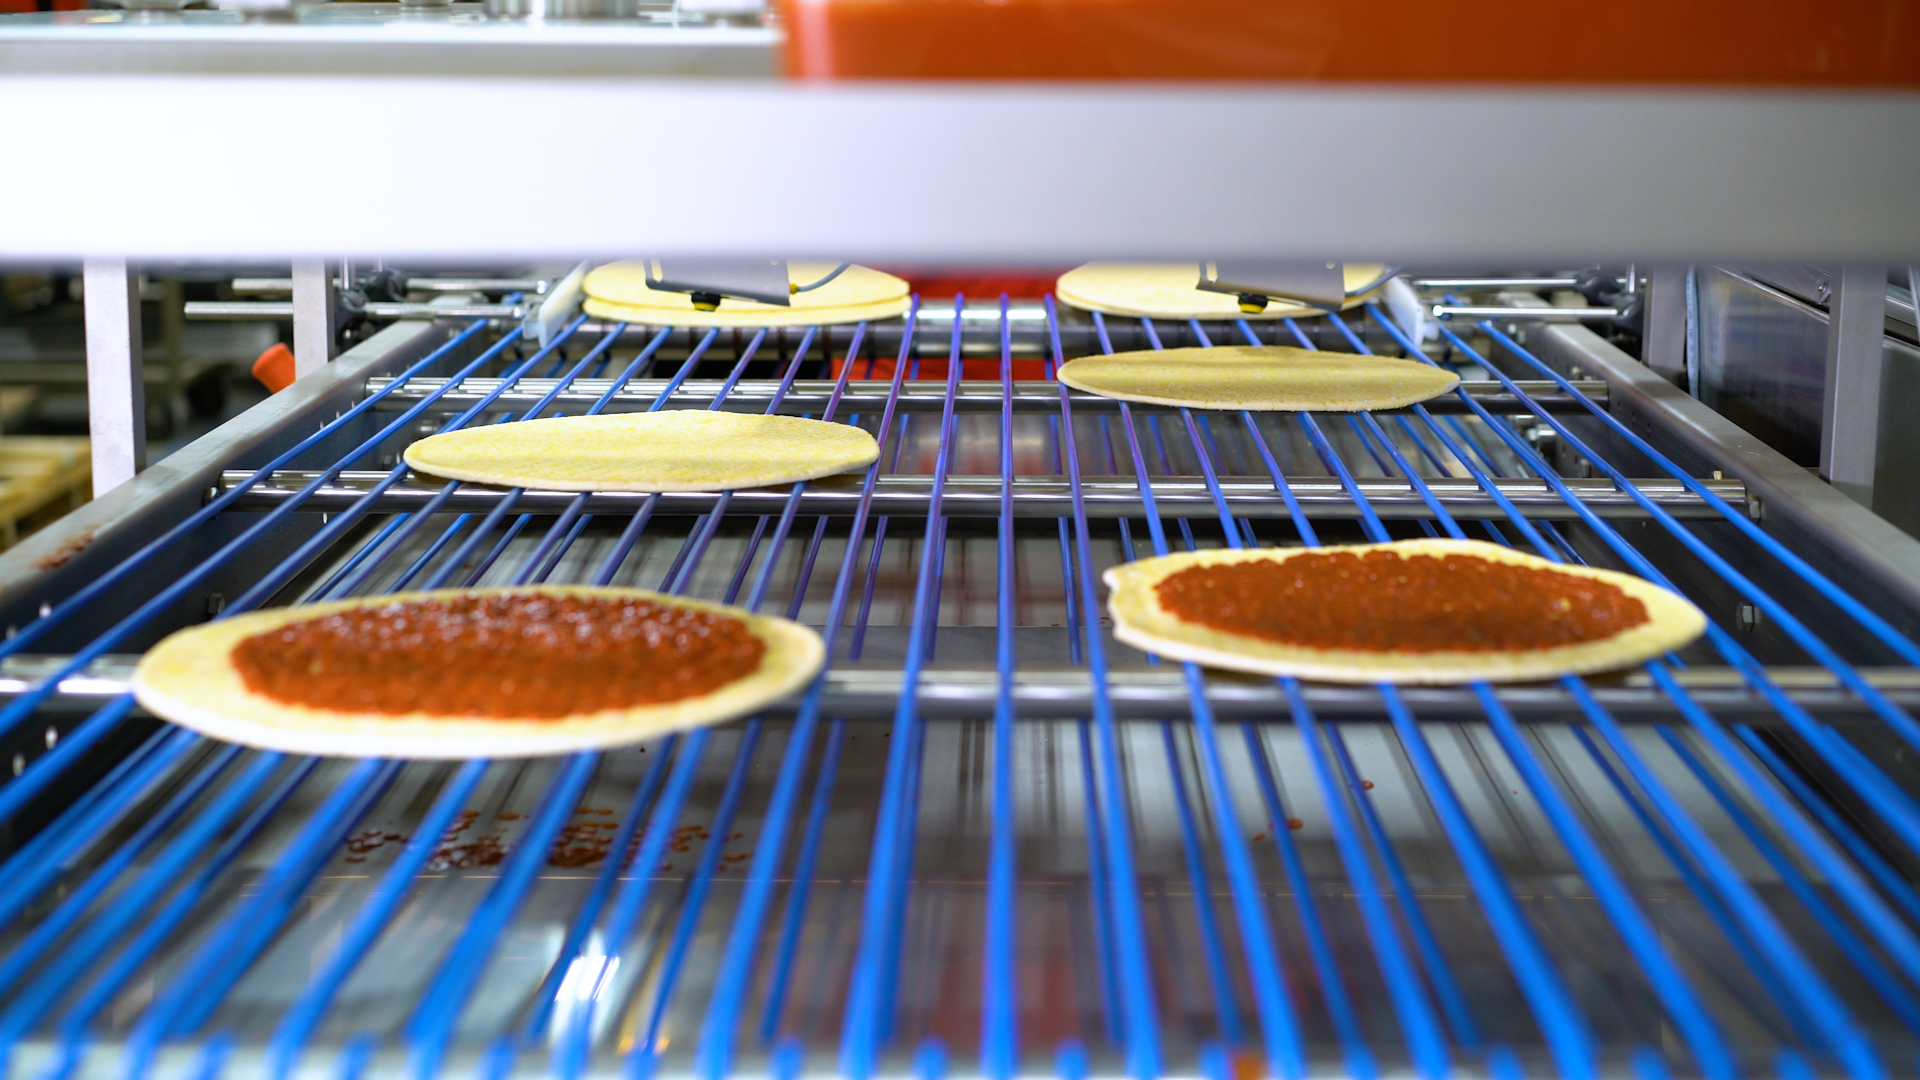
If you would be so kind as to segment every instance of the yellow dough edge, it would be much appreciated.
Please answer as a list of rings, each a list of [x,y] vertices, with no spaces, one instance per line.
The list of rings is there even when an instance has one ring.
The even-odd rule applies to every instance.
[[[595,317],[662,327],[811,327],[887,319],[903,314],[910,303],[906,281],[871,267],[847,267],[847,272],[816,291],[795,294],[791,308],[743,300],[724,300],[712,311],[697,309],[688,295],[647,288],[645,265],[636,261],[622,261],[597,268],[586,278],[586,311]],[[833,269],[833,263],[787,263],[788,275],[805,281]]]
[[[1084,378],[1087,366],[1074,370],[1082,360],[1108,360],[1112,357],[1100,356],[1071,359],[1057,370],[1056,379],[1072,388],[1107,398],[1147,404],[1215,410],[1356,412],[1402,408],[1450,393],[1460,382],[1458,375],[1419,362],[1383,357],[1358,358],[1405,374],[1408,385],[1403,392],[1343,395],[1277,392],[1285,376],[1283,360],[1264,371],[1250,364],[1246,392],[1229,397],[1179,396],[1129,390],[1106,381]],[[1413,385],[1424,382],[1428,388]]]
[[[752,471],[744,470],[687,481],[632,479],[579,479],[473,464],[486,458],[484,451],[454,451],[463,461],[440,456],[461,432],[444,433],[414,442],[403,453],[403,460],[414,471],[449,480],[543,491],[660,493],[729,490],[769,486],[811,480],[865,468],[878,459],[879,447],[871,434],[849,425],[833,424],[835,428],[858,433],[866,438],[859,452],[832,452],[832,447],[816,445],[792,456],[789,466]],[[556,446],[553,457],[564,458],[564,450]],[[463,429],[463,431],[490,431],[496,428]],[[626,414],[602,414],[613,418]]]
[[[727,301],[711,312],[660,306],[630,305],[589,298],[583,302],[583,311],[594,317],[628,323],[656,326],[712,328],[747,328],[834,325],[890,319],[905,314],[910,304],[910,297],[903,297],[866,304],[816,308],[799,307],[782,309],[769,306],[728,310]]]
[[[1203,307],[1181,308],[1171,306],[1156,308],[1091,300],[1056,287],[1055,297],[1065,305],[1081,310],[1116,316],[1140,318],[1222,320],[1245,319],[1252,321],[1313,317],[1327,314],[1326,310],[1303,305],[1272,302],[1259,313],[1240,312],[1233,297],[1217,294],[1234,306],[1229,310]],[[1381,290],[1374,291],[1348,298],[1342,305],[1341,310],[1349,310],[1379,298]]]
[[[577,586],[528,586],[397,594],[254,612],[176,632],[148,651],[136,669],[132,685],[138,702],[155,715],[213,738],[267,750],[334,757],[384,757],[430,759],[543,756],[632,744],[671,732],[715,724],[747,715],[803,689],[822,668],[826,654],[819,635],[803,625],[709,602],[671,597],[636,589]],[[336,612],[416,599],[489,594],[541,595],[646,599],[740,618],[767,646],[760,668],[751,675],[703,696],[665,704],[595,712],[561,719],[448,717],[422,713],[400,714],[345,712],[290,705],[250,691],[229,659],[234,646],[257,633]]]
[[[586,297],[626,306],[694,311],[691,295],[673,290],[656,290],[647,283],[649,260],[632,258],[601,265],[589,273],[582,284]],[[821,286],[789,295],[789,305],[796,308],[837,308],[861,306],[908,296],[911,284],[900,277],[865,266],[848,264],[843,272]],[[817,280],[835,269],[836,262],[809,260],[788,260],[788,283],[796,286]],[[786,307],[735,298],[725,301],[725,306],[748,310],[781,311]]]
[[[1685,598],[1641,578],[1616,572],[1554,563],[1486,542],[1443,539],[1426,539],[1380,544],[1277,549],[1211,550],[1171,555],[1124,564],[1105,571],[1115,637],[1129,645],[1170,658],[1236,671],[1338,683],[1372,684],[1455,685],[1479,681],[1530,681],[1609,670],[1643,662],[1690,643],[1706,630],[1706,616]],[[1169,575],[1188,568],[1263,560],[1278,562],[1309,553],[1341,551],[1361,553],[1383,548],[1409,555],[1461,554],[1605,581],[1643,602],[1649,621],[1606,639],[1541,650],[1501,652],[1376,652],[1298,647],[1196,625],[1180,620],[1160,606],[1155,587]]]
[[[1055,295],[1060,302],[1081,310],[1138,318],[1199,319],[1216,320],[1245,318],[1253,321],[1308,317],[1326,314],[1325,310],[1306,305],[1271,301],[1261,312],[1247,313],[1240,311],[1235,297],[1222,293],[1208,293],[1195,289],[1193,304],[1152,305],[1117,302],[1112,295],[1097,297],[1079,289],[1083,279],[1107,287],[1097,292],[1125,293],[1132,290],[1126,285],[1115,285],[1110,264],[1092,263],[1066,272],[1056,281]],[[1383,279],[1366,292],[1347,297],[1341,310],[1348,310],[1380,297],[1386,284]],[[1088,268],[1099,268],[1097,273],[1087,275]],[[1196,264],[1194,276],[1199,277]]]

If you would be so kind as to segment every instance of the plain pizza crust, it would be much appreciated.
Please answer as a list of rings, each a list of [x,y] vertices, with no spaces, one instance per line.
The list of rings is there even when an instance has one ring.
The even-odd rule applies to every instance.
[[[1249,320],[1273,320],[1325,314],[1323,309],[1272,300],[1260,313],[1242,313],[1235,295],[1197,290],[1200,269],[1197,262],[1177,263],[1089,263],[1063,274],[1056,282],[1055,295],[1063,303],[1076,308],[1112,315],[1168,319]],[[1349,295],[1343,308],[1353,308],[1376,294],[1387,269],[1384,264],[1348,263],[1343,268],[1347,292],[1369,289],[1364,295]]]
[[[878,459],[878,446],[872,434],[851,425],[802,418],[694,410],[552,418],[468,428],[435,435],[411,444],[403,454],[407,465],[419,472],[462,481],[550,490],[656,492],[733,490],[813,479],[865,467]]]
[[[648,288],[644,262],[631,260],[601,266],[586,275],[584,310],[595,317],[632,323],[686,327],[754,327],[826,325],[886,319],[904,314],[909,304],[909,284],[901,278],[862,266],[849,266],[841,275],[819,288],[792,295],[790,308],[726,297],[714,311],[697,310],[688,294]],[[788,265],[790,282],[804,285],[830,273],[837,263],[792,260]]]
[[[1359,411],[1403,407],[1447,393],[1460,383],[1458,376],[1434,365],[1410,360],[1274,346],[1223,346],[1210,348],[1184,348],[1086,356],[1069,361],[1058,369],[1058,380],[1078,390],[1127,401],[1208,409],[1242,409],[1260,411]]]
[[[1423,539],[1384,544],[1277,549],[1208,550],[1147,559],[1117,566],[1105,572],[1115,636],[1130,645],[1165,657],[1238,671],[1340,683],[1452,685],[1481,681],[1529,681],[1614,669],[1646,661],[1691,642],[1706,630],[1705,615],[1685,598],[1639,577],[1587,567],[1559,564],[1482,541]],[[1380,652],[1300,647],[1196,625],[1167,612],[1159,604],[1156,586],[1169,575],[1188,568],[1264,560],[1278,562],[1310,553],[1340,551],[1364,553],[1380,548],[1406,555],[1464,555],[1606,581],[1644,603],[1649,621],[1605,639],[1537,651]]]
[[[253,612],[174,633],[149,650],[136,669],[132,688],[141,705],[156,715],[216,739],[276,751],[326,756],[450,759],[541,756],[620,746],[749,714],[803,689],[824,665],[824,646],[814,630],[784,619],[755,615],[737,608],[632,589],[564,586],[530,586],[509,588],[407,593]],[[562,719],[477,717],[337,711],[292,705],[250,691],[230,659],[233,648],[247,638],[289,624],[347,610],[436,597],[505,593],[641,599],[714,612],[740,619],[767,647],[757,672],[707,694],[670,703],[582,714]]]

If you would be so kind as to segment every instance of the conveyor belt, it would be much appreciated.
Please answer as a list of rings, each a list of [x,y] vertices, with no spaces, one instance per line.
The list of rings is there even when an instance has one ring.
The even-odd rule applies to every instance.
[[[763,332],[728,350],[709,331],[679,360],[659,360],[668,332],[567,330],[537,353],[477,321],[260,469],[226,476],[199,509],[0,644],[8,730],[82,700],[92,709],[0,787],[0,821],[73,784],[66,808],[18,841],[0,874],[0,1033],[14,1069],[36,1076],[256,1075],[988,1076],[1519,1075],[1878,1075],[1912,1067],[1920,1033],[1920,807],[1879,762],[1920,748],[1920,649],[1755,524],[1738,482],[1695,479],[1492,323],[1444,332],[1472,381],[1448,403],[1385,415],[1276,417],[1129,408],[1014,375],[1009,320],[999,322],[1000,382],[963,381],[960,359],[993,324],[954,317],[947,358],[918,356],[911,324],[881,381],[861,326],[841,357],[816,356],[811,332],[764,377]],[[164,725],[145,738],[123,684],[128,646],[241,564],[251,585],[219,611],[425,586],[564,580],[631,583],[744,603],[824,627],[835,664],[811,693],[761,717],[624,750],[529,762],[323,762],[225,747]],[[1224,677],[1134,653],[1100,630],[1098,571],[1119,559],[1179,548],[1413,535],[1473,536],[1670,580],[1715,616],[1709,640],[1624,676],[1495,689],[1332,688]],[[435,484],[389,462],[422,431],[612,408],[691,406],[805,412],[875,430],[883,460],[864,476],[733,495],[606,497]],[[152,596],[70,654],[37,652],[104,596],[144,588]],[[90,753],[131,733],[138,745],[99,780],[75,781]],[[156,583],[151,567],[216,534],[190,568]],[[263,537],[304,527],[290,555],[258,560]],[[303,457],[348,430],[368,435],[326,463]],[[1228,326],[1243,341],[1300,328]],[[1410,356],[1419,352],[1373,309],[1366,313]]]

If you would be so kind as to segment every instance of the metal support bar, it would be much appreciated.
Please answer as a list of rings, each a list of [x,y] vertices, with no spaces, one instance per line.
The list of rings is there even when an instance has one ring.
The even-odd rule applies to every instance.
[[[1684,385],[1686,377],[1687,304],[1686,289],[1688,269],[1685,265],[1651,268],[1647,276],[1646,319],[1641,349],[1641,362],[1677,385]]]
[[[91,447],[93,493],[96,498],[134,477],[146,465],[145,395],[138,277],[125,259],[87,259],[83,268],[89,431]]]
[[[1835,274],[1828,304],[1829,317],[1821,435],[1821,475],[1838,489],[1863,505],[1872,507],[1876,455],[1879,446],[1886,288],[1884,267],[1845,266]]]
[[[518,412],[554,392],[559,379],[523,377],[502,393],[497,378],[469,378],[428,404],[429,414],[459,413],[490,397],[493,409]],[[778,412],[791,415],[821,414],[838,383],[827,380],[796,380],[779,401]],[[851,380],[844,386],[839,405],[844,413],[876,413],[887,406],[892,388],[891,380]],[[729,389],[721,406],[729,411],[764,412],[782,385],[776,380],[741,380]],[[1058,415],[1059,384],[1025,380],[1014,384],[1014,412],[1024,414]],[[900,412],[940,412],[945,404],[944,381],[908,380],[893,403]],[[606,412],[646,410],[669,386],[665,379],[636,379],[628,381],[609,402]],[[955,397],[955,412],[973,414],[995,412],[1001,408],[1001,392],[998,382],[962,381]],[[593,405],[613,387],[612,379],[573,379],[549,402],[555,410],[565,411]],[[414,407],[444,387],[445,378],[416,377],[384,398],[377,407],[383,411],[400,411]],[[1490,411],[1508,416],[1529,411],[1498,382],[1465,383],[1468,394]],[[707,407],[724,384],[717,380],[686,380],[673,388],[667,404],[671,408]],[[1516,380],[1536,404],[1553,412],[1580,408],[1573,399],[1547,380]],[[1076,413],[1118,413],[1118,400],[1076,392],[1070,396]],[[1429,412],[1460,413],[1468,411],[1457,396],[1449,395],[1424,403]],[[1598,403],[1608,399],[1604,380],[1577,380],[1575,385]],[[368,394],[384,390],[393,380],[384,377],[367,380]],[[1134,412],[1172,412],[1163,406],[1134,404]]]
[[[506,320],[519,320],[525,316],[529,305],[480,303],[452,306],[428,302],[376,302],[368,302],[362,310],[371,318],[496,318]],[[293,318],[298,324],[301,311],[299,302],[273,301],[194,301],[184,305],[184,314],[188,319],[250,321]]]
[[[1072,510],[1072,491],[1066,477],[1024,474],[1011,485],[1016,518],[1056,518]],[[955,519],[997,516],[1001,483],[995,476],[962,474],[947,478],[942,513]],[[1139,517],[1145,512],[1134,477],[1090,476],[1083,481],[1085,511],[1093,518]],[[1316,518],[1353,519],[1360,510],[1338,478],[1302,475],[1288,480],[1299,506]],[[1255,519],[1286,518],[1290,509],[1269,478],[1219,478],[1222,495],[1236,514]],[[891,474],[875,481],[872,498],[874,512],[902,516],[926,510],[933,479],[925,474]],[[1403,478],[1362,478],[1356,483],[1382,518],[1421,519],[1433,513],[1419,493]],[[345,470],[301,503],[304,512],[337,512],[359,504],[387,475],[385,471]],[[801,514],[851,515],[861,502],[861,476],[855,473],[810,481],[801,498]],[[1509,502],[1537,519],[1567,520],[1578,516],[1543,480],[1499,477],[1495,482]],[[1214,506],[1204,477],[1164,476],[1152,479],[1155,502],[1168,514],[1201,512]],[[1467,517],[1497,515],[1501,510],[1472,479],[1432,478],[1425,485],[1449,511]],[[1608,479],[1569,479],[1565,482],[1587,506],[1603,517],[1637,519],[1646,513]],[[235,509],[269,509],[295,496],[320,474],[311,471],[277,470],[234,504]],[[1678,518],[1712,519],[1715,511],[1672,479],[1636,480],[1642,491]],[[374,513],[418,510],[439,494],[444,482],[432,477],[416,476],[388,488],[375,499]],[[769,487],[731,491],[727,508],[737,513],[778,513],[791,498],[787,487]],[[657,496],[658,515],[704,514],[718,505],[718,492],[667,492]],[[501,488],[466,484],[442,504],[445,512],[486,512],[506,494]],[[514,502],[516,513],[557,514],[571,506],[575,493],[529,488]],[[653,496],[632,492],[594,492],[583,509],[590,513],[630,513]],[[1714,480],[1707,486],[1735,507],[1745,504],[1745,488],[1737,481]],[[243,470],[223,473],[221,491],[238,485],[253,474]]]
[[[826,671],[822,707],[851,720],[884,720],[893,717],[903,678],[897,669],[843,664]],[[1024,668],[1013,677],[1013,692],[1021,720],[1080,717],[1091,709],[1091,677],[1085,669],[1039,667]],[[1723,716],[1766,727],[1780,725],[1776,710],[1733,669],[1703,664],[1674,674],[1700,704]],[[1121,669],[1108,673],[1108,694],[1118,717],[1160,719],[1189,705],[1188,686],[1180,671]],[[1769,676],[1791,700],[1833,723],[1850,726],[1877,723],[1867,705],[1840,686],[1830,670],[1813,667],[1773,667]],[[973,719],[993,703],[998,677],[992,670],[933,667],[923,673],[919,694],[927,718]],[[1288,700],[1278,682],[1225,675],[1206,680],[1207,699],[1219,716],[1283,723]],[[1592,695],[1622,721],[1671,723],[1675,716],[1672,698],[1655,688],[1646,673],[1633,673],[1591,688]],[[129,691],[137,657],[113,654],[58,682],[58,694],[79,699],[110,697]],[[1508,684],[1496,689],[1501,703],[1521,719],[1560,722],[1577,706],[1557,684]],[[1378,715],[1380,693],[1374,687],[1308,683],[1303,692],[1316,715],[1370,720]],[[1400,693],[1422,716],[1480,716],[1483,706],[1468,687],[1406,687]],[[68,663],[67,655],[10,656],[0,666],[0,700],[24,692]],[[1920,708],[1920,673],[1908,668],[1863,668],[1865,679],[1895,701]],[[783,713],[799,708],[799,696],[772,704],[770,712]],[[942,634],[965,635],[971,628],[947,627]]]
[[[1549,277],[1443,277],[1417,278],[1413,280],[1414,287],[1422,290],[1443,291],[1499,291],[1511,289],[1571,289],[1577,286],[1579,279],[1569,276]]]
[[[293,301],[290,312],[294,323],[294,346],[296,379],[315,372],[332,359],[335,341],[334,326],[335,293],[326,262],[322,260],[301,260],[293,263],[292,274]]]
[[[1470,306],[1437,304],[1432,306],[1431,313],[1435,318],[1451,318],[1476,319],[1487,318],[1517,321],[1549,322],[1608,321],[1619,315],[1618,309],[1611,307],[1592,307],[1562,308],[1558,307],[1518,308],[1503,306]]]
[[[506,292],[517,291],[543,293],[548,282],[540,278],[410,278],[406,279],[408,291],[443,292],[498,291]],[[293,290],[293,280],[289,278],[235,278],[232,282],[233,292],[237,295],[287,294]]]

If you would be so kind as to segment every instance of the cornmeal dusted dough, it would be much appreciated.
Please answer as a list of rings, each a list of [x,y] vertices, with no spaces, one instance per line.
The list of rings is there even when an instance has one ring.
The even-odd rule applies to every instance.
[[[1211,550],[1171,555],[1123,564],[1105,572],[1115,636],[1121,641],[1165,657],[1246,672],[1345,683],[1393,683],[1450,685],[1481,681],[1523,681],[1600,671],[1639,663],[1685,645],[1705,631],[1705,617],[1693,604],[1675,593],[1635,576],[1585,567],[1559,564],[1485,542],[1426,538],[1389,544],[1277,549]],[[1169,576],[1188,568],[1263,560],[1281,562],[1307,554],[1346,551],[1361,554],[1382,549],[1406,556],[1463,555],[1605,581],[1644,604],[1648,620],[1606,638],[1537,650],[1385,652],[1367,650],[1309,648],[1198,625],[1163,609],[1156,587]]]
[[[586,275],[584,311],[596,317],[634,323],[691,327],[749,327],[835,324],[885,319],[904,314],[909,304],[909,284],[901,278],[865,267],[851,266],[833,280],[818,288],[791,296],[791,308],[726,297],[714,311],[696,310],[689,294],[648,288],[645,263],[631,260],[601,266]],[[794,261],[788,263],[789,279],[793,284],[808,284],[830,273],[838,263]]]
[[[1459,384],[1458,375],[1418,361],[1275,346],[1223,346],[1143,351],[1081,357],[1060,366],[1058,380],[1076,389],[1126,401],[1210,409],[1243,409],[1261,411],[1355,411],[1403,407],[1444,394]]]
[[[811,629],[784,619],[754,615],[740,609],[631,589],[552,586],[400,594],[253,612],[174,633],[146,653],[132,680],[137,700],[154,714],[217,739],[284,752],[349,757],[465,758],[539,756],[630,744],[663,734],[741,717],[804,688],[825,662],[822,641]],[[236,645],[260,633],[345,610],[416,600],[490,594],[530,594],[642,600],[712,612],[740,620],[766,647],[756,671],[704,695],[666,703],[551,718],[471,717],[420,713],[346,712],[291,704],[250,691],[231,657]]]
[[[1235,295],[1198,290],[1199,264],[1195,262],[1175,263],[1089,263],[1064,274],[1057,280],[1055,294],[1061,302],[1080,309],[1114,315],[1172,319],[1239,319],[1268,320],[1324,314],[1319,308],[1272,300],[1260,313],[1242,313]],[[1385,265],[1350,263],[1343,266],[1347,292],[1369,289],[1365,295],[1350,295],[1343,306],[1351,309],[1371,297],[1386,271]]]
[[[862,468],[878,458],[875,438],[858,427],[803,418],[689,410],[670,411],[566,417],[466,428],[418,440],[405,450],[404,461],[416,471],[456,480],[551,490],[658,492],[730,490],[807,480]]]

